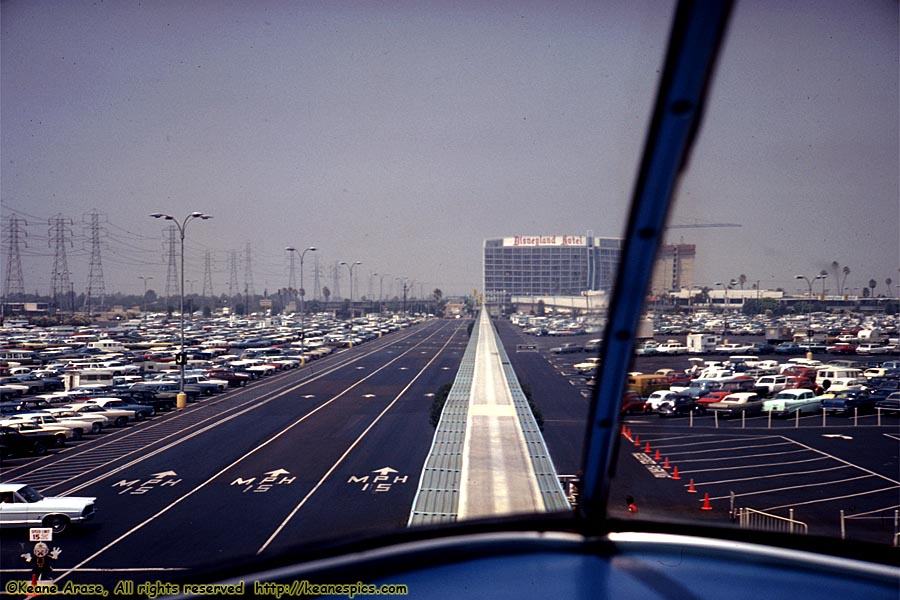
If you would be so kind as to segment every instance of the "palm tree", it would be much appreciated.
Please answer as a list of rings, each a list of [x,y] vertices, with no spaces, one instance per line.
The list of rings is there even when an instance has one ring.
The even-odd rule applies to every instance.
[[[840,295],[843,296],[843,293],[846,282],[846,277],[850,274],[851,270],[848,266],[844,266],[842,270],[843,277],[840,281],[839,290]]]
[[[890,278],[885,279],[885,284],[887,288],[887,297],[890,298],[891,296],[891,286],[893,282],[894,281]]]
[[[875,297],[874,290],[877,285],[877,283],[875,279],[870,279],[868,285],[868,286],[871,290],[870,295],[870,297]]]
[[[744,288],[744,284],[745,284],[747,280],[747,276],[744,274],[740,274],[738,278],[738,281],[742,291]]]
[[[839,282],[840,265],[839,265],[838,261],[833,261],[831,264],[831,268],[833,272],[835,278],[836,284]]]

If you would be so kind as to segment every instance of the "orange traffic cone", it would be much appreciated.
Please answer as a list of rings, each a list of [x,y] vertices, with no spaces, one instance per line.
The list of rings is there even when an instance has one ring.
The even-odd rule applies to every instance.
[[[666,457],[664,461],[663,468],[668,470],[669,469],[671,468],[668,458]]]
[[[640,447],[640,441],[639,436],[635,436],[634,442],[634,446],[639,447]]]
[[[704,497],[703,505],[701,506],[701,510],[708,511],[712,510],[712,509],[709,498],[709,494],[705,492]]]
[[[651,448],[649,442],[647,442],[644,449],[644,452],[647,453],[651,452]]]
[[[659,449],[657,449],[654,456],[654,460],[658,461],[661,459],[661,455]]]
[[[697,493],[697,491],[694,484],[693,479],[690,479],[688,488],[687,492],[690,493]]]
[[[675,466],[673,471],[672,478],[674,480],[680,480],[680,478],[679,471],[677,466]]]
[[[626,436],[628,435],[626,426],[623,423],[621,431],[621,435]]]

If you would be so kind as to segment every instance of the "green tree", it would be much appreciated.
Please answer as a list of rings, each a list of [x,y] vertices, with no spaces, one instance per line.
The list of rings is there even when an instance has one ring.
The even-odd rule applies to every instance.
[[[331,290],[326,286],[325,285],[322,289],[322,294],[324,298],[325,303],[327,304],[329,300],[331,294]]]

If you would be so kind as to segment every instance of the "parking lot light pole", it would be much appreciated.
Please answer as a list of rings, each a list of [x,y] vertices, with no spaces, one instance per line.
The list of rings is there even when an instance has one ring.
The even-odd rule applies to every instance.
[[[729,287],[733,286],[737,283],[735,280],[731,280],[728,285],[721,282],[715,282],[714,285],[723,287],[724,293],[723,325],[723,335],[727,338],[728,332],[728,317],[727,313],[728,307],[728,291]],[[724,338],[723,343],[727,343],[727,339]]]
[[[210,215],[195,211],[188,215],[180,222],[171,215],[160,213],[152,213],[150,217],[173,221],[178,229],[180,238],[180,350],[177,362],[180,367],[180,387],[176,402],[176,408],[183,409],[186,407],[187,397],[184,390],[185,384],[185,369],[186,359],[184,351],[184,286],[185,282],[184,271],[184,251],[185,229],[189,221],[196,219],[206,220],[212,218]]]
[[[363,263],[360,261],[356,261],[352,263],[348,263],[344,261],[339,262],[340,266],[341,265],[347,266],[349,271],[350,277],[350,316],[351,320],[354,316],[353,303],[353,269],[357,266]]]
[[[316,251],[318,248],[310,246],[306,248],[301,252],[295,248],[290,246],[285,248],[286,251],[299,254],[300,258],[300,286],[299,293],[301,304],[300,308],[301,318],[301,364],[305,364],[305,307],[304,300],[305,294],[303,268],[305,254],[310,251]]]
[[[812,359],[812,351],[811,349],[813,332],[811,322],[813,287],[814,281],[825,278],[825,276],[821,275],[816,276],[812,279],[802,275],[795,275],[795,279],[807,281],[808,289],[808,326],[806,339],[808,345],[807,358]]]

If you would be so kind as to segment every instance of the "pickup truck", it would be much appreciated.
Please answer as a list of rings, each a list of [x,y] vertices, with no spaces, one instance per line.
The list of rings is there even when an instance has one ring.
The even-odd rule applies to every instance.
[[[763,399],[755,393],[751,392],[737,392],[724,397],[721,401],[707,405],[708,409],[713,411],[723,418],[739,417],[743,415],[748,416],[762,413],[763,405]]]

